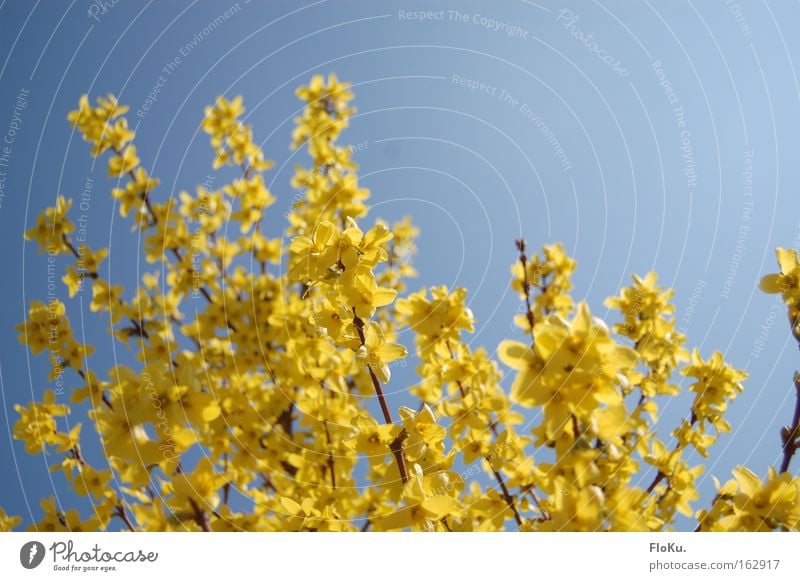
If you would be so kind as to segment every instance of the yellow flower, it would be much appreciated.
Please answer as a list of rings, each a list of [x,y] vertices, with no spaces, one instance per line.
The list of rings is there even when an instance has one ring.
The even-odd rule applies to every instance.
[[[355,276],[352,285],[345,286],[341,291],[349,306],[355,309],[356,315],[364,319],[370,318],[378,308],[391,304],[394,300],[397,294],[396,290],[388,288],[379,287],[371,274],[360,274]]]
[[[416,530],[430,531],[434,530],[436,523],[444,519],[459,510],[460,506],[458,501],[450,496],[443,494],[429,495],[424,488],[422,468],[416,463],[410,479],[405,486],[403,496],[406,502],[406,506],[380,518],[379,525],[383,530],[395,530],[407,528],[412,528]]]
[[[174,495],[174,503],[176,507],[185,508],[195,502],[200,508],[213,510],[220,504],[219,490],[226,482],[225,476],[217,470],[213,462],[208,457],[203,457],[198,462],[194,470],[190,473],[183,472],[173,478],[171,487]]]
[[[70,437],[58,432],[55,418],[69,414],[69,406],[55,403],[55,391],[47,390],[44,394],[44,401],[40,403],[33,402],[24,407],[18,404],[13,407],[20,417],[14,425],[13,438],[24,442],[26,450],[29,454],[40,454],[44,452],[46,445],[61,446],[71,441]]]
[[[87,464],[79,465],[77,474],[72,477],[73,486],[78,495],[85,496],[90,495],[97,499],[107,496],[112,496],[116,493],[107,486],[112,479],[112,474],[110,470],[103,470],[99,471]]]
[[[59,254],[70,252],[65,237],[74,231],[75,225],[68,219],[67,214],[72,205],[72,199],[68,200],[59,195],[56,200],[56,205],[47,209],[38,216],[36,225],[24,233],[26,240],[35,240],[39,245],[39,253]]]
[[[557,478],[554,487],[554,493],[547,502],[546,510],[549,518],[543,522],[540,530],[548,532],[590,532],[602,530],[603,526],[603,510],[605,502],[605,496],[601,488],[594,486],[579,488],[562,478]]]
[[[110,313],[112,323],[116,323],[122,315],[120,307],[121,296],[123,289],[122,285],[112,285],[106,281],[98,278],[94,280],[92,287],[92,301],[90,305],[91,312],[106,311]]]
[[[294,238],[291,243],[290,250],[289,277],[293,280],[306,283],[318,282],[335,275],[334,266],[337,262],[339,251],[338,246],[340,235],[337,227],[332,222],[324,221],[319,223],[315,229],[311,238],[300,236]]]
[[[98,510],[85,520],[81,520],[78,510],[72,509],[63,512],[56,507],[56,501],[55,497],[51,496],[40,501],[40,505],[44,514],[42,520],[28,527],[28,531],[45,532],[95,532],[103,528],[100,511],[102,505],[96,507]]]
[[[710,530],[731,531],[769,531],[782,528],[795,532],[800,526],[800,479],[785,472],[778,474],[773,468],[769,468],[766,481],[761,481],[752,471],[740,466],[733,470],[735,481],[731,481],[719,490],[717,496],[720,501],[730,503],[729,514],[720,518]]]
[[[425,289],[411,295],[407,298],[398,301],[397,308],[398,313],[403,316],[403,321],[418,333],[420,340],[420,348],[424,351],[439,341],[457,340],[462,329],[470,332],[474,332],[474,317],[472,311],[467,307],[466,302],[467,291],[462,288],[449,292],[446,286],[439,286],[430,288],[431,296],[429,300]]]
[[[370,323],[365,330],[366,343],[357,352],[357,359],[364,365],[369,366],[381,382],[385,383],[389,381],[391,376],[389,363],[407,356],[407,351],[405,347],[399,344],[391,343],[386,343],[380,326],[375,323]]]
[[[498,355],[505,364],[521,372],[516,376],[511,393],[512,400],[530,406],[546,404],[553,398],[564,400],[573,412],[588,406],[590,410],[599,403],[613,404],[620,399],[614,386],[619,373],[629,369],[635,364],[637,357],[633,350],[617,344],[610,336],[606,327],[593,318],[586,304],[580,303],[575,316],[570,324],[552,316],[535,327],[535,342],[533,351],[528,347],[516,341],[503,341],[498,348]]]
[[[16,329],[19,333],[18,339],[20,343],[28,345],[35,356],[46,349],[57,350],[72,336],[68,318],[66,316],[66,306],[60,301],[55,299],[46,304],[40,301],[31,301],[29,308],[29,320],[18,325]]]
[[[366,416],[360,416],[352,420],[353,425],[357,428],[358,434],[355,439],[350,442],[350,445],[355,452],[361,454],[366,455],[369,461],[374,464],[383,462],[385,458],[386,454],[390,452],[389,444],[396,439],[402,430],[400,426],[392,424],[379,424],[373,418]]]
[[[691,364],[681,369],[681,374],[698,380],[688,388],[696,394],[692,410],[698,419],[708,420],[722,431],[727,431],[722,415],[726,410],[729,401],[735,398],[737,394],[742,392],[743,388],[741,381],[747,378],[748,374],[742,370],[738,370],[728,365],[720,352],[714,352],[707,361],[703,361],[698,350],[694,349]]]
[[[671,290],[660,287],[655,272],[639,277],[605,302],[622,319],[608,325],[570,297],[575,262],[558,243],[529,256],[520,240],[511,285],[522,301],[514,320],[521,341],[503,340],[496,353],[514,373],[507,383],[493,354],[470,343],[477,324],[465,289],[437,286],[406,292],[419,232],[407,218],[391,225],[377,216],[365,227],[370,193],[359,180],[356,161],[360,151],[339,141],[354,111],[350,86],[332,76],[316,76],[296,93],[304,102],[292,136],[292,147],[303,147],[310,159],[293,170],[285,230],[266,209],[276,202],[264,172],[269,166],[252,127],[244,122],[243,99],[221,97],[206,109],[201,128],[209,134],[214,168],[228,167],[173,198],[153,196],[158,180],[141,167],[125,108],[114,97],[82,98],[68,119],[88,143],[91,155],[107,154],[113,196],[143,247],[145,261],[159,265],[131,289],[100,278],[107,249],[90,250],[68,217],[71,201],[59,195],[25,234],[44,252],[67,255],[63,280],[71,297],[89,276],[93,294],[89,310],[110,325],[109,336],[131,352],[99,379],[93,346],[76,340],[63,302],[31,302],[25,321],[17,327],[22,342],[47,358],[48,379],[70,390],[74,412],[47,391],[43,401],[17,405],[13,434],[31,454],[58,455],[49,468],[62,474],[75,493],[94,504],[90,518],[45,498],[30,528],[51,531],[133,528],[151,531],[349,531],[358,529],[448,531],[667,530],[684,525],[677,515],[692,516],[704,466],[687,462],[696,450],[704,457],[720,433],[732,429],[726,415],[746,376],[715,352],[707,361],[685,349],[686,337],[677,330]],[[694,514],[701,530],[798,530],[798,478],[769,471],[765,482],[738,468],[734,480],[718,488],[711,505]],[[792,313],[800,308],[800,259],[795,251],[779,250],[780,274],[766,277],[761,287],[783,295]],[[414,333],[417,380],[408,381],[409,391],[422,401],[397,408],[401,396],[383,388],[393,363],[407,356],[405,331]],[[659,396],[680,394],[674,378],[680,370],[690,381],[691,414],[676,426],[659,425]],[[78,438],[95,436],[104,456],[102,467],[92,462],[98,447]],[[0,508],[0,531],[20,523]],[[83,412],[90,418],[92,430],[80,430]],[[655,437],[663,432],[676,438],[669,446]]]
[[[120,201],[120,216],[127,217],[132,210],[137,211],[142,208],[146,197],[160,183],[158,179],[150,177],[145,169],[141,167],[136,167],[133,171],[133,179],[126,184],[123,188],[116,188],[112,189],[112,196],[116,199]]]
[[[792,319],[796,318],[797,311],[800,307],[800,260],[796,249],[777,248],[776,253],[781,272],[764,276],[761,280],[759,286],[764,293],[781,294],[784,301],[791,309]]]
[[[22,518],[18,516],[9,516],[4,509],[0,506],[0,532],[7,532],[11,531],[22,522]]]
[[[137,154],[135,145],[128,145],[120,154],[109,159],[109,177],[121,177],[130,172],[131,172],[139,165],[140,161]]]

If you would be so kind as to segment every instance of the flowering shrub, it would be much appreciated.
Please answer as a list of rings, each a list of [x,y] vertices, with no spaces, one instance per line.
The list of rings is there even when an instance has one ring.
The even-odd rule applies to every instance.
[[[282,531],[420,530],[425,531],[656,531],[674,528],[678,514],[694,518],[699,531],[796,530],[800,527],[800,480],[787,471],[798,444],[799,406],[782,436],[784,463],[761,478],[742,466],[718,489],[710,507],[698,510],[698,479],[704,468],[689,457],[707,458],[718,437],[732,428],[724,417],[747,377],[716,352],[704,356],[675,329],[673,291],[659,287],[655,273],[633,277],[633,284],[604,303],[618,315],[610,327],[569,294],[575,263],[558,243],[531,254],[520,239],[510,281],[524,308],[515,319],[520,335],[497,346],[500,366],[484,348],[473,349],[465,339],[476,323],[464,289],[440,286],[408,292],[417,232],[411,221],[367,223],[369,192],[360,186],[350,150],[338,142],[353,112],[349,87],[332,76],[314,78],[296,94],[306,104],[294,130],[292,147],[308,149],[309,166],[297,168],[291,185],[301,192],[287,217],[288,248],[265,232],[277,222],[268,209],[275,201],[262,176],[271,166],[242,120],[243,100],[221,98],[206,109],[202,127],[210,136],[215,168],[231,166],[238,177],[214,192],[202,187],[161,204],[151,195],[159,182],[143,168],[122,106],[111,95],[92,104],[85,95],[69,118],[98,156],[106,155],[119,211],[141,234],[145,259],[154,267],[129,291],[102,278],[100,266],[109,251],[76,243],[68,198],[43,212],[25,237],[68,261],[63,281],[71,298],[86,284],[92,288],[91,311],[108,317],[113,340],[134,350],[139,363],[104,369],[90,359],[93,349],[74,335],[64,302],[32,302],[18,337],[35,354],[46,353],[53,377],[74,371],[73,404],[90,403],[88,431],[72,419],[70,407],[46,390],[42,401],[18,407],[13,433],[30,454],[47,454],[76,494],[91,499],[88,516],[48,498],[41,500],[41,518],[28,528],[41,531],[133,530]],[[409,356],[396,337],[403,327],[413,330],[419,381],[408,389],[419,405],[396,408],[385,394],[392,363]],[[762,290],[782,294],[800,342],[800,265],[796,251],[778,250],[781,273],[763,278]],[[685,420],[658,435],[659,401],[680,395],[676,377],[685,376],[692,401]],[[106,457],[95,460],[82,453],[81,439],[98,437]],[[0,509],[0,530],[8,530],[22,521]],[[200,298],[201,309],[188,309],[186,298]]]

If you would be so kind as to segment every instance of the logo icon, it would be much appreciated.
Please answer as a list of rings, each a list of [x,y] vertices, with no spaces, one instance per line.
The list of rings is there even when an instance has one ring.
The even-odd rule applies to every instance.
[[[40,565],[45,556],[45,548],[43,544],[37,541],[30,541],[23,545],[20,551],[20,561],[23,567],[27,569],[33,569]]]

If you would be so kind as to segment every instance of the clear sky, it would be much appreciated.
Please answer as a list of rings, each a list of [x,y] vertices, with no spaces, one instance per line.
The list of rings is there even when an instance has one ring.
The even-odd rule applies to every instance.
[[[565,2],[561,3],[438,1],[415,2],[301,1],[176,2],[0,0],[0,140],[0,228],[3,281],[0,322],[3,427],[0,439],[0,505],[27,518],[41,496],[63,492],[63,483],[49,479],[45,458],[27,456],[6,430],[16,419],[12,404],[40,398],[47,385],[45,359],[31,358],[12,329],[25,318],[26,302],[47,297],[47,259],[21,236],[57,194],[85,199],[89,243],[111,247],[111,282],[129,283],[144,265],[126,223],[113,213],[104,163],[93,165],[87,147],[65,122],[80,95],[114,93],[129,106],[143,164],[162,180],[155,195],[161,200],[207,181],[212,153],[198,126],[203,106],[220,94],[244,96],[256,137],[276,166],[268,175],[279,202],[272,210],[271,235],[279,235],[293,194],[288,184],[295,165],[307,159],[287,149],[298,104],[293,89],[314,74],[332,72],[353,83],[358,111],[344,140],[356,146],[363,185],[372,189],[373,218],[412,215],[421,229],[418,285],[466,286],[479,324],[472,343],[493,348],[510,334],[518,302],[508,286],[515,239],[523,235],[531,247],[559,240],[578,261],[574,294],[604,316],[603,299],[629,283],[631,273],[659,272],[663,284],[676,288],[678,326],[707,357],[716,348],[751,376],[729,415],[734,431],[719,442],[701,486],[706,502],[713,493],[712,474],[725,481],[734,465],[744,463],[761,473],[779,461],[778,428],[791,417],[791,377],[799,359],[778,300],[757,291],[759,277],[775,270],[774,247],[797,246],[800,236],[798,139],[800,84],[794,62],[800,54],[798,4],[734,1]],[[86,340],[99,346],[94,363],[100,373],[131,354],[113,351],[106,331],[87,315]],[[666,406],[663,420],[671,426],[688,413],[690,398],[681,396]],[[389,390],[395,406],[404,401],[402,390],[413,381],[412,366],[398,373]],[[86,296],[67,302],[72,321],[79,322]],[[231,176],[210,174],[220,184]]]

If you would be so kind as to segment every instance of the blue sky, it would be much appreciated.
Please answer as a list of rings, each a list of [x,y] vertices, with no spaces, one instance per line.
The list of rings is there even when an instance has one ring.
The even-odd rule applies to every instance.
[[[37,398],[48,388],[44,360],[31,358],[12,330],[24,317],[26,302],[47,297],[46,261],[21,235],[58,193],[79,198],[92,184],[86,212],[90,244],[111,246],[110,278],[125,283],[145,267],[125,222],[113,214],[104,162],[94,166],[86,147],[64,119],[81,94],[115,93],[129,106],[142,162],[162,180],[157,195],[163,199],[207,180],[212,153],[198,126],[203,106],[220,94],[244,96],[255,135],[276,165],[267,176],[279,200],[268,228],[278,236],[293,193],[288,185],[294,166],[307,158],[288,149],[293,118],[300,107],[293,90],[315,73],[334,72],[353,83],[358,112],[343,140],[356,145],[363,185],[372,189],[373,218],[412,215],[421,229],[418,285],[466,286],[479,323],[472,343],[491,348],[508,335],[518,302],[507,286],[516,237],[524,236],[530,247],[561,240],[578,262],[574,294],[604,316],[603,299],[629,283],[631,273],[659,272],[661,283],[675,287],[679,327],[706,357],[716,348],[751,375],[730,413],[734,432],[720,441],[706,475],[726,479],[735,464],[745,463],[761,474],[779,458],[778,429],[790,418],[797,353],[777,299],[757,291],[759,276],[775,270],[774,247],[797,245],[800,239],[798,139],[800,88],[794,60],[800,53],[800,41],[788,22],[797,22],[800,6],[757,2],[568,2],[546,5],[520,0],[505,2],[225,2],[33,2],[8,0],[0,3],[0,138],[12,139],[0,180],[0,227],[5,278],[0,306],[3,426],[14,422],[13,404]],[[27,456],[2,428],[0,465],[13,467],[0,484],[0,505],[27,516],[29,504],[62,488],[50,480],[43,458]],[[114,351],[102,326],[86,324],[86,340],[99,346],[95,361],[130,357]],[[663,420],[672,426],[687,413],[690,399],[681,396],[665,407]],[[396,405],[404,401],[402,391],[413,379],[412,366],[397,373],[389,391]],[[80,319],[81,297],[68,303],[73,322]],[[711,478],[703,478],[704,500],[713,492]],[[220,184],[231,177],[221,171],[213,177]]]

